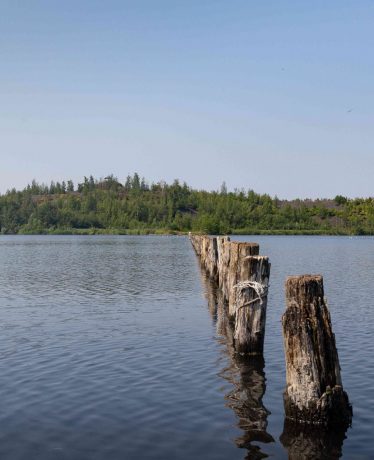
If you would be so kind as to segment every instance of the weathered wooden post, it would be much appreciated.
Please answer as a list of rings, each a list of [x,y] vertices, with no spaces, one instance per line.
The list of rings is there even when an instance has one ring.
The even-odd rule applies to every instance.
[[[217,241],[217,237],[211,237],[203,235],[194,235],[190,233],[189,237],[193,247],[200,260],[201,264],[211,278],[218,280],[218,260]]]
[[[284,395],[285,413],[287,418],[300,422],[327,425],[348,425],[351,421],[352,411],[347,394],[343,390],[338,356],[334,335],[332,331],[330,315],[324,299],[323,277],[319,275],[290,276],[286,281],[286,310],[282,318],[286,364],[286,376],[287,384]]]
[[[190,234],[190,240],[200,260],[201,265],[212,279],[217,282],[224,300],[228,305],[228,315],[231,322],[235,323],[234,342],[237,351],[242,354],[262,354],[264,341],[267,299],[270,271],[270,264],[268,258],[259,256],[259,247],[258,243],[236,242],[231,242],[228,237],[211,237],[203,235],[196,235]]]
[[[226,286],[228,273],[228,269],[230,261],[231,246],[231,242],[229,237],[217,237],[217,246],[218,258],[217,262],[218,266],[218,284],[224,296],[224,291],[226,290]]]
[[[254,274],[253,271],[255,267],[253,265],[250,260],[252,256],[257,256],[259,253],[259,246],[257,243],[235,242],[230,242],[230,256],[228,268],[226,274],[226,278],[224,281],[225,288],[224,289],[224,294],[229,306],[229,314],[232,319],[235,319],[237,307],[236,301],[237,299],[237,291],[236,287],[239,283],[251,280]]]
[[[213,280],[217,281],[218,279],[218,260],[217,241],[217,237],[212,237],[210,238],[208,237],[206,256],[206,267],[209,275]]]
[[[266,383],[264,371],[265,362],[262,355],[254,356],[243,356],[238,354],[234,348],[233,331],[227,312],[227,305],[224,300],[222,292],[214,281],[203,275],[202,280],[205,294],[212,317],[216,322],[217,334],[222,337],[221,343],[226,343],[229,362],[219,375],[230,382],[233,387],[229,393],[225,395],[228,407],[232,408],[238,418],[238,427],[244,432],[235,441],[238,447],[248,449],[248,458],[263,458],[259,447],[253,443],[259,442],[264,443],[274,442],[273,438],[267,431],[267,418],[269,413],[265,407],[262,400],[266,389]]]
[[[246,281],[241,281],[233,287],[236,292],[234,307],[235,309],[235,324],[234,341],[237,352],[247,354],[262,354],[264,345],[267,300],[270,272],[270,265],[268,257],[260,256],[248,256],[245,261]]]

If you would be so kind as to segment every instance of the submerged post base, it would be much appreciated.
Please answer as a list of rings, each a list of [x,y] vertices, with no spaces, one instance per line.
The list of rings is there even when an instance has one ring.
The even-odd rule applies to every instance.
[[[349,402],[348,396],[341,386],[337,385],[331,389],[329,387],[323,394],[320,399],[309,401],[309,405],[301,408],[294,403],[292,398],[285,391],[284,398],[284,404],[286,416],[287,418],[296,422],[307,423],[326,426],[338,426],[347,427],[351,424],[352,416],[352,408]]]

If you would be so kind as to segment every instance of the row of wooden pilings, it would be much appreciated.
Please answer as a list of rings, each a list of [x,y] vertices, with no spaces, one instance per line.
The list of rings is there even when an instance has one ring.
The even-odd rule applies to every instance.
[[[286,366],[286,388],[284,392],[285,417],[295,422],[332,426],[347,426],[351,423],[352,411],[348,397],[342,386],[339,362],[330,316],[324,296],[323,278],[319,275],[288,276],[285,284],[286,298],[286,310],[282,317],[282,321]],[[264,346],[267,300],[269,288],[270,264],[268,257],[259,255],[259,247],[258,243],[232,242],[229,237],[214,237],[190,234],[190,240],[203,268],[219,288],[227,308],[228,317],[233,327],[233,341],[236,352],[248,355],[262,355]]]

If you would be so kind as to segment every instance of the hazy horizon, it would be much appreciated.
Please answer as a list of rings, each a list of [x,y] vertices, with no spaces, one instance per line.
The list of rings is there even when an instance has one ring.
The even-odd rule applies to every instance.
[[[364,197],[373,196],[372,179],[374,174],[373,129],[374,122],[373,59],[373,36],[374,4],[371,0],[302,3],[238,1],[175,2],[170,0],[150,1],[67,1],[59,3],[41,0],[18,2],[4,0],[0,6],[0,49],[2,60],[0,79],[0,193],[12,188],[23,188],[34,179],[45,183],[70,179],[77,183],[85,176],[103,177],[111,173],[123,181],[128,173],[137,172],[152,181],[181,179],[196,189],[218,190],[224,180],[229,190],[245,188],[285,199],[302,198]]]

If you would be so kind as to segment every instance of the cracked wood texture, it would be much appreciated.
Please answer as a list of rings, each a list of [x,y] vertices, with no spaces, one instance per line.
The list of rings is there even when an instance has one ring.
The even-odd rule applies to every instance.
[[[267,302],[267,294],[261,299],[256,300],[258,296],[254,289],[250,287],[237,287],[238,282],[255,281],[268,286],[270,271],[270,264],[268,258],[259,256],[259,247],[258,243],[232,242],[229,237],[214,237],[190,234],[190,239],[193,247],[200,260],[201,265],[212,279],[218,284],[228,309],[229,318],[234,327],[234,343],[237,351],[244,354],[261,354],[263,350]]]
[[[324,297],[323,277],[319,275],[290,276],[286,281],[286,310],[282,318],[286,364],[286,378],[287,384],[284,396],[285,411],[287,418],[300,422],[328,425],[333,424],[350,424],[352,413],[347,394],[343,390],[338,355],[335,342],[335,337],[332,331],[330,315]]]
[[[235,307],[236,307],[234,341],[236,350],[240,353],[251,354],[259,354],[263,353],[267,304],[267,294],[263,298],[259,298],[255,290],[249,287],[244,287],[236,290]],[[248,281],[254,281],[266,286],[269,284],[270,270],[270,265],[268,257],[260,256],[251,256],[246,258],[244,262],[248,278]]]

